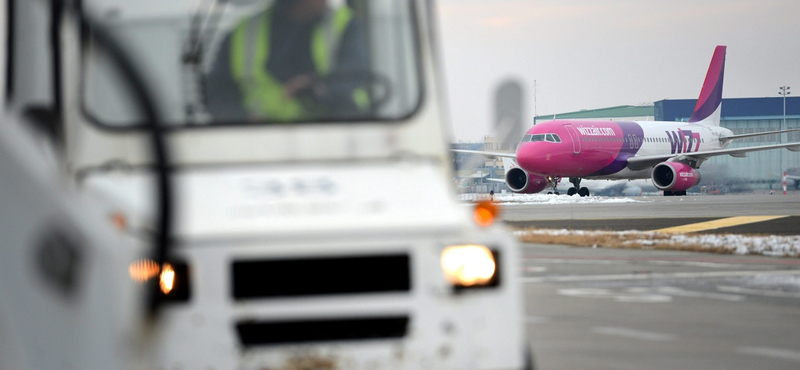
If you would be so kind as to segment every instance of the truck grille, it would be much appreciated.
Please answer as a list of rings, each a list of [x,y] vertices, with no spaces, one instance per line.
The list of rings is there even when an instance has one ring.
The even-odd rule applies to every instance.
[[[319,320],[284,321],[250,321],[240,322],[236,324],[237,333],[241,344],[246,347],[259,345],[354,340],[384,339],[401,338],[406,336],[409,318],[405,316],[392,316],[394,317],[329,319]]]
[[[365,256],[349,257],[257,260],[241,260],[232,262],[232,295],[235,300],[242,300],[268,298],[386,292],[404,292],[410,290],[410,259],[408,255],[396,255]]]

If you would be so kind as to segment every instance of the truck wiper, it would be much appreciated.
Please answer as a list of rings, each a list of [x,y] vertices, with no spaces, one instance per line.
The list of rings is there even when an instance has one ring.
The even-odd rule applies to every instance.
[[[183,54],[182,61],[187,68],[195,82],[193,88],[197,91],[189,91],[184,95],[187,97],[195,96],[191,93],[196,93],[195,99],[188,98],[185,107],[188,122],[196,122],[195,116],[199,109],[194,105],[204,106],[207,100],[205,94],[205,75],[202,70],[203,60],[203,56],[205,52],[205,45],[213,38],[214,34],[218,28],[225,7],[228,3],[228,0],[208,0],[200,3],[195,13],[191,18],[190,23],[189,37]],[[203,14],[206,7],[208,10],[207,15]],[[210,2],[210,6],[206,4]]]
[[[156,192],[156,213],[157,222],[153,249],[151,257],[161,269],[169,255],[171,244],[173,209],[172,185],[169,170],[170,159],[164,136],[163,116],[146,84],[140,69],[135,66],[131,55],[106,27],[84,11],[76,2],[65,0],[52,0],[56,4],[60,2],[65,13],[79,22],[82,37],[91,38],[93,42],[107,53],[111,61],[116,64],[123,79],[129,84],[136,108],[141,111],[145,119],[143,127],[150,132],[151,146],[155,163],[154,167],[157,187]],[[154,320],[162,299],[157,278],[148,280],[146,309],[149,318]],[[84,39],[81,44],[86,47],[91,44]],[[53,14],[53,17],[60,17],[62,14]]]

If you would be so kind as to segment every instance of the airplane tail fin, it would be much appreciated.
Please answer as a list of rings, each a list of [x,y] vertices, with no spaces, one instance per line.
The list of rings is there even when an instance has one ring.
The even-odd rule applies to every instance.
[[[718,45],[715,49],[708,71],[693,113],[688,122],[705,123],[711,125],[718,126],[720,122],[720,116],[722,97],[722,93],[724,70],[726,50],[726,46]]]

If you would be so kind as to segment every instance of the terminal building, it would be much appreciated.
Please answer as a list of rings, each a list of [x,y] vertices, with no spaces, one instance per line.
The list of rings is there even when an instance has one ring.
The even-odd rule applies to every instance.
[[[727,155],[714,157],[703,163],[700,169],[702,176],[701,186],[721,186],[728,191],[780,190],[782,186],[782,173],[800,167],[800,152],[792,152],[785,149],[750,152],[745,158],[735,158]],[[731,98],[722,100],[721,125],[731,130],[736,134],[740,134],[800,128],[800,97],[765,97],[763,98]],[[697,99],[687,99],[675,100],[660,100],[651,104],[632,106],[622,106],[538,116],[533,118],[533,123],[554,119],[602,119],[632,121],[687,121],[692,114]],[[728,148],[747,146],[777,144],[785,142],[800,142],[800,131],[781,135],[770,135],[734,140]],[[502,178],[502,169],[494,168],[495,162],[480,162],[479,177],[488,172],[497,178],[498,172]],[[487,137],[484,143],[473,143],[470,149],[485,150],[507,149],[512,152],[514,148],[488,148],[495,145],[493,137]],[[486,184],[481,189],[494,189],[497,185],[482,182],[479,178],[474,178],[472,184]],[[791,179],[787,185],[791,188],[796,188],[798,184]],[[462,167],[462,172],[469,170]]]

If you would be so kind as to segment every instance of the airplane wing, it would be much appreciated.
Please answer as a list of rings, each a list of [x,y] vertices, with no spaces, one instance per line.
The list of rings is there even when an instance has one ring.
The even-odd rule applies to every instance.
[[[724,137],[720,137],[720,141],[724,143],[725,142],[737,139],[753,137],[760,136],[787,133],[800,131],[800,129],[790,129],[786,130],[772,131],[753,133],[747,134],[741,134]]]
[[[455,152],[473,154],[477,154],[482,155],[488,157],[512,158],[516,159],[516,154],[514,153],[491,152],[471,150],[459,149],[451,149],[451,151]]]
[[[696,152],[674,154],[643,156],[632,156],[627,159],[627,167],[632,170],[642,170],[656,165],[657,164],[671,159],[676,161],[691,160],[703,160],[714,156],[723,155],[730,155],[736,157],[745,157],[747,152],[786,148],[791,151],[800,151],[800,143],[796,142],[792,143],[788,143],[758,146],[734,148]]]

